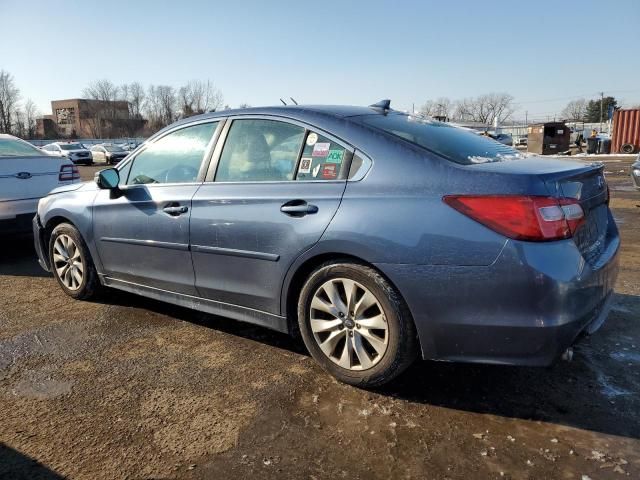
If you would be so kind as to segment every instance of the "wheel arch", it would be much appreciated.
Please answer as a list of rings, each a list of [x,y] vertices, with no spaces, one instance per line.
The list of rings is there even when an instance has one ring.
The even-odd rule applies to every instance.
[[[69,223],[77,229],[77,226],[68,218],[62,215],[55,215],[48,219],[43,226],[40,239],[42,248],[42,252],[45,257],[48,266],[51,266],[51,260],[49,257],[49,246],[51,235],[54,229],[59,225],[63,223]]]
[[[282,302],[282,311],[287,320],[289,332],[296,337],[300,336],[297,318],[297,305],[304,283],[310,274],[321,265],[330,262],[338,263],[342,262],[355,263],[366,266],[375,270],[394,288],[406,306],[410,316],[410,320],[417,329],[413,315],[402,293],[388,275],[375,265],[362,258],[355,255],[336,252],[324,252],[313,256],[306,258],[293,268],[283,289]],[[418,348],[421,349],[420,339],[417,335]]]

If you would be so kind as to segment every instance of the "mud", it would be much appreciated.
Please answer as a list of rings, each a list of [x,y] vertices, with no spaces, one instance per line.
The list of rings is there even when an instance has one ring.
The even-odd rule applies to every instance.
[[[371,393],[339,384],[317,367],[300,344],[282,334],[114,291],[97,302],[76,302],[65,296],[52,278],[39,269],[29,238],[5,239],[0,246],[0,478],[344,478],[519,478],[607,479],[640,478],[640,194],[629,187],[628,168],[631,161],[607,160],[613,210],[622,232],[621,271],[613,310],[602,329],[576,346],[573,362],[540,369],[419,362],[386,388]],[[96,168],[80,167],[84,177],[91,178]]]

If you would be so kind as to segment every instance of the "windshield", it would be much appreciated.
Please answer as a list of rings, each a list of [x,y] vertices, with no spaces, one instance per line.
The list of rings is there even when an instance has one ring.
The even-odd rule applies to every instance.
[[[12,139],[0,139],[0,157],[11,156],[29,157],[30,156],[44,156],[43,152],[34,146],[24,141]]]
[[[105,149],[109,152],[124,152],[124,150],[122,147],[116,146],[104,146]]]
[[[354,118],[366,125],[382,130],[433,152],[459,164],[470,165],[480,163],[495,162],[525,158],[517,150],[493,140],[464,129],[442,122],[423,117],[401,114],[391,114],[385,115],[373,114]]]
[[[59,145],[62,150],[80,150],[85,148],[81,145],[77,143],[73,144],[61,144]]]

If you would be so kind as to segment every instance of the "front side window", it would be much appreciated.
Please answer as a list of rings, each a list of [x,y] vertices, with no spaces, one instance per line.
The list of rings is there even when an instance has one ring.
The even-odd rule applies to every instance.
[[[273,120],[255,120],[244,119],[233,121],[226,140],[220,159],[215,179],[216,182],[253,181],[284,181],[293,180],[300,150],[303,141],[305,129],[295,125]]]
[[[390,114],[386,115],[372,114],[353,118],[353,119],[371,127],[378,129],[422,147],[454,162],[465,165],[510,160],[516,160],[524,157],[521,153],[510,147],[488,138],[445,123],[426,118],[403,114]]]
[[[205,152],[219,122],[211,122],[187,127],[173,132],[150,144],[147,148],[134,158],[133,163],[130,168],[127,185],[162,183],[186,183],[196,181]]]

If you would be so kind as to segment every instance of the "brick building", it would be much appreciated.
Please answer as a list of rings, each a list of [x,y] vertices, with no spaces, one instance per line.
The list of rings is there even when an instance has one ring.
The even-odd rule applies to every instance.
[[[133,135],[144,126],[144,121],[140,118],[132,118],[129,113],[129,104],[125,101],[106,101],[86,99],[69,99],[51,101],[52,115],[47,115],[37,120],[37,135],[42,138],[58,137],[63,138],[101,138],[106,137],[129,136]]]

